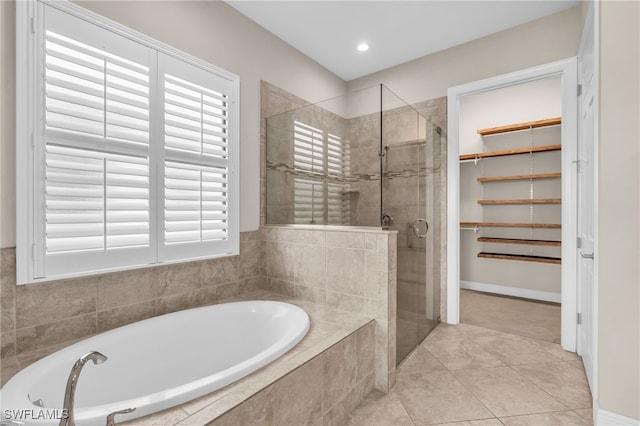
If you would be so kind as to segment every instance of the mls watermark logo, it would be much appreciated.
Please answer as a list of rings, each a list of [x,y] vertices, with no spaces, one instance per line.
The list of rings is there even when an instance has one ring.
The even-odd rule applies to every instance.
[[[49,409],[42,408],[38,409],[3,409],[2,413],[4,420],[16,420],[20,421],[31,420],[58,420],[65,419],[69,417],[68,409]]]

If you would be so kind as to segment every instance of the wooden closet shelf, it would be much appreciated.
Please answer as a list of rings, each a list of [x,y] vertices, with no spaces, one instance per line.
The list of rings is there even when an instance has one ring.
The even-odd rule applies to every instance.
[[[485,205],[493,205],[516,204],[561,204],[561,198],[552,198],[550,199],[515,199],[493,200],[477,200],[478,204]]]
[[[520,180],[540,179],[549,178],[554,178],[561,177],[561,172],[555,173],[549,173],[533,174],[519,175],[505,176],[483,177],[477,178],[477,182],[492,182],[497,181]]]
[[[555,144],[553,145],[539,146],[519,148],[509,149],[496,151],[476,153],[460,155],[460,160],[472,160],[478,158],[483,158],[504,156],[538,152],[553,151],[561,150],[561,144]]]
[[[521,130],[551,126],[561,124],[561,117],[557,117],[553,118],[541,120],[519,123],[508,125],[490,128],[481,129],[477,130],[477,133],[484,136],[489,135],[504,133]]]
[[[561,224],[532,223],[515,223],[493,222],[460,222],[460,226],[469,227],[505,227],[528,228],[536,228],[557,229],[561,229]]]
[[[524,255],[520,255],[506,254],[496,253],[480,252],[477,256],[481,258],[488,258],[510,260],[516,260],[543,263],[557,264],[561,264],[561,258],[538,256]]]
[[[477,240],[478,242],[489,243],[514,244],[534,245],[539,246],[561,246],[561,241],[547,240],[516,239],[506,238],[479,237]]]

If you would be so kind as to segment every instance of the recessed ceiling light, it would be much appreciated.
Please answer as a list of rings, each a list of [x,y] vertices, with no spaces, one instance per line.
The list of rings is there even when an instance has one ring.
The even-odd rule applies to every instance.
[[[366,43],[362,43],[358,45],[357,48],[358,51],[363,52],[367,51],[369,49],[369,45]]]

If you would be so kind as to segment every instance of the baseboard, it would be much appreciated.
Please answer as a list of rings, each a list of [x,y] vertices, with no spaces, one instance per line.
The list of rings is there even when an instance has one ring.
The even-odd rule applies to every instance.
[[[536,290],[517,288],[492,284],[460,280],[460,288],[465,289],[516,297],[517,297],[550,302],[561,303],[561,294],[559,293],[548,292]]]
[[[640,420],[631,418],[602,409],[598,407],[596,410],[596,418],[594,422],[595,426],[640,426]]]

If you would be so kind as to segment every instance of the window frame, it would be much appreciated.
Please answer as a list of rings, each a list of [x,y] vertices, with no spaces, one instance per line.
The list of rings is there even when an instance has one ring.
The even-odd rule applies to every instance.
[[[16,250],[17,284],[25,284],[149,267],[156,265],[176,263],[235,255],[239,253],[239,220],[240,108],[240,78],[236,75],[81,7],[68,1],[42,0],[29,0],[16,3],[16,165]],[[44,37],[44,13],[45,5],[71,15],[157,52],[152,58],[152,71],[150,77],[149,177],[150,181],[149,189],[151,222],[149,230],[151,258],[149,263],[129,265],[107,266],[89,271],[64,273],[53,276],[36,276],[42,273],[36,263],[37,255],[45,256],[43,245],[44,237],[43,229],[44,220],[37,221],[36,204],[38,190],[42,184],[37,178],[43,174],[44,160],[44,143],[38,135],[43,126],[43,120],[36,117],[41,108],[38,104],[44,102],[42,67],[44,63],[43,49]],[[176,59],[190,66],[196,67],[228,82],[231,88],[229,95],[227,192],[228,198],[228,244],[212,253],[202,254],[191,251],[188,256],[178,259],[163,259],[161,254],[163,243],[163,203],[161,199],[163,183],[159,181],[158,168],[164,167],[163,107],[157,100],[163,97],[160,92],[158,58],[163,55]]]

